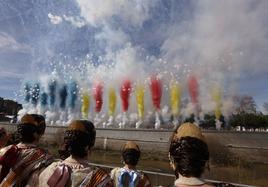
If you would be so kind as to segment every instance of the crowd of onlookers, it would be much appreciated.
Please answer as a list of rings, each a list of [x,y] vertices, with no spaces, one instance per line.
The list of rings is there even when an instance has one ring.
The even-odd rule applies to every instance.
[[[0,186],[6,187],[9,186],[30,186],[69,187],[114,187],[148,187],[152,186],[149,177],[141,171],[136,169],[141,153],[139,146],[134,141],[127,141],[123,147],[122,152],[123,166],[115,168],[109,172],[103,169],[92,166],[89,162],[92,149],[95,143],[96,135],[96,131],[93,123],[87,120],[75,120],[70,123],[64,133],[64,138],[63,143],[58,151],[60,159],[56,159],[47,151],[37,145],[46,128],[45,117],[35,114],[26,114],[21,119],[17,126],[17,131],[14,136],[9,136],[3,127],[0,130],[0,165],[1,169],[0,176]],[[168,156],[170,161],[170,165],[174,171],[176,179],[174,183],[176,187],[196,186],[201,187],[210,186],[214,186],[217,184],[210,184],[201,178],[203,172],[208,167],[209,153],[205,138],[197,125],[186,123],[179,126],[171,136]]]

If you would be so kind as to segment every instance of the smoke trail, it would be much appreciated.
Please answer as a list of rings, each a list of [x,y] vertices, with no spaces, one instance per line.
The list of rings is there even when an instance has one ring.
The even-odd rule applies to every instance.
[[[35,107],[37,105],[39,98],[40,91],[40,87],[38,83],[36,83],[33,85],[31,98],[31,102]]]
[[[191,99],[192,103],[196,105],[197,103],[198,105],[198,102],[199,88],[198,83],[196,77],[192,75],[192,77],[191,75],[188,79],[188,86],[189,92]]]
[[[49,103],[49,104],[52,109],[55,103],[56,97],[56,92],[57,82],[55,80],[51,80],[49,83],[48,87]]]
[[[96,83],[96,84],[93,89],[93,93],[95,101],[95,112],[99,113],[101,110],[103,102],[103,97],[102,99],[103,91],[103,87],[102,83]]]
[[[67,93],[68,95],[67,90],[67,85],[64,84],[60,89],[59,91],[60,103],[60,107],[61,109],[65,109],[66,105]]]
[[[27,104],[28,103],[30,102],[31,94],[31,85],[29,83],[25,83],[24,88],[24,96],[25,94],[24,100]]]
[[[84,119],[88,119],[88,115],[90,104],[90,97],[87,93],[83,93],[82,96],[82,106],[81,108],[82,116]]]
[[[75,107],[77,96],[77,90],[78,92],[77,87],[77,83],[73,81],[69,84],[68,90],[69,102],[69,107],[72,109],[76,108]]]
[[[157,78],[158,77],[154,75],[152,76],[151,77],[150,84],[151,94],[153,105],[156,108],[154,109],[160,110],[161,99],[162,95],[162,84],[161,80]]]
[[[114,89],[113,88],[109,88],[109,107],[108,105],[109,111],[108,110],[109,116],[113,116],[115,112],[116,102],[116,93]]]
[[[141,85],[137,85],[136,90],[136,99],[138,111],[139,118],[142,119],[144,116],[144,87]]]
[[[124,80],[121,86],[120,93],[122,104],[122,108],[123,112],[127,112],[128,111],[129,103],[129,99],[131,91],[131,81],[127,79],[125,80]]]
[[[42,93],[41,93],[40,97],[40,101],[41,107],[45,108],[43,107],[47,106],[48,102],[47,99],[48,101],[48,95],[44,92]]]
[[[214,87],[212,91],[212,98],[215,103],[215,116],[217,120],[219,120],[221,115],[221,91],[219,87]]]
[[[170,85],[170,102],[172,113],[175,116],[177,116],[179,113],[180,104],[181,100],[181,89],[178,83],[175,83],[173,80]]]

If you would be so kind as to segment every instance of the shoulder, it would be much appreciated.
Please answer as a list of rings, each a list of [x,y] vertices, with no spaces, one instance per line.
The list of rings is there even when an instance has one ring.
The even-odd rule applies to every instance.
[[[50,155],[51,155],[48,150],[44,149],[40,147],[37,147],[32,149],[36,151],[36,152],[40,152],[41,154]]]
[[[112,169],[110,173],[111,178],[115,180],[115,178],[116,178],[120,175],[121,171],[121,168],[119,167],[115,167],[117,168]]]
[[[108,172],[103,169],[99,168],[94,168],[85,178],[82,183],[82,187],[83,185],[87,186],[91,186],[104,187],[113,186],[113,181]]]
[[[45,178],[47,177],[54,172],[57,167],[63,162],[61,161],[56,161],[54,162],[53,162],[49,165],[40,173],[40,177],[38,178],[42,177],[41,178],[45,177]]]
[[[117,167],[111,170],[111,174],[113,174],[121,171],[121,168],[119,167]]]
[[[39,181],[39,185],[42,186],[47,186],[47,182],[48,180],[54,172],[58,166],[63,162],[61,161],[55,161],[57,162],[53,162],[43,170],[40,174],[38,179]]]
[[[149,179],[148,175],[142,172],[139,172],[140,176],[140,178],[139,183],[138,181],[139,186],[150,187],[151,185],[150,179]]]
[[[4,147],[0,149],[0,157],[1,157],[12,147],[16,145],[10,145],[5,147]]]

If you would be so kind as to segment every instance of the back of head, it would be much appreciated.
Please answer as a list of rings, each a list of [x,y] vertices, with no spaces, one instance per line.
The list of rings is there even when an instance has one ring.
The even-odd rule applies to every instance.
[[[17,127],[17,133],[21,142],[26,143],[32,143],[36,140],[42,135],[44,134],[46,126],[45,119],[42,115],[34,114],[27,114],[23,116]]]
[[[6,131],[5,128],[0,128],[0,148],[4,147],[6,144],[8,140],[8,136]]]
[[[132,141],[128,141],[123,147],[122,152],[122,156],[125,163],[126,164],[134,166],[136,166],[139,160],[140,156],[140,151],[139,147],[136,143]]]
[[[178,176],[178,173],[186,177],[200,177],[204,171],[206,163],[209,159],[209,154],[208,147],[205,141],[205,138],[202,133],[200,129],[195,125],[190,123],[185,123],[187,124],[183,124],[177,129],[175,131],[171,138],[171,141],[169,151],[170,159],[174,166],[176,176]]]
[[[93,147],[95,143],[96,133],[95,127],[94,126],[92,122],[85,120],[73,120],[69,125],[67,129],[64,134],[64,142],[59,152],[61,158],[64,159],[68,157],[70,155],[82,158],[86,156],[89,149]]]
[[[1,139],[7,135],[7,133],[5,129],[6,128],[0,128],[0,139]]]

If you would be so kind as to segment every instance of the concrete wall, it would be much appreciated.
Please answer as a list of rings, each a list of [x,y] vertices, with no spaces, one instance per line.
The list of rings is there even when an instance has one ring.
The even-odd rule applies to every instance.
[[[221,155],[223,157],[227,154],[231,153],[237,156],[242,157],[250,161],[255,162],[268,163],[268,132],[246,132],[224,131],[204,131],[204,134],[208,143],[210,150],[212,156],[216,157],[217,155]],[[126,140],[133,140],[137,142],[140,146],[142,151],[152,152],[167,153],[169,145],[169,138],[172,133],[172,130],[153,130],[143,129],[145,130],[137,129],[97,129],[97,137],[95,147],[103,149],[112,150],[120,150],[122,146]],[[43,141],[51,143],[60,143],[63,138],[63,133],[66,127],[51,126],[47,126],[45,136],[43,137]],[[8,131],[13,132],[16,128],[16,124],[6,124],[0,123],[0,127],[5,127]]]

